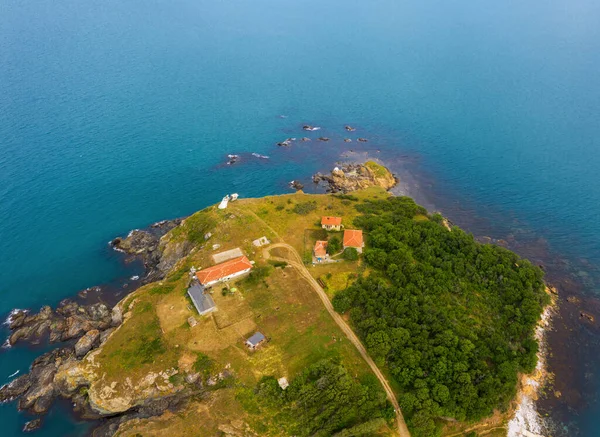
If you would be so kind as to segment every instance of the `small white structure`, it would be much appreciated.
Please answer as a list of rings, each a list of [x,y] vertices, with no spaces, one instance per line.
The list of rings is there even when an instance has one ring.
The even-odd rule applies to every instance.
[[[271,243],[267,238],[268,237],[264,236],[260,238],[253,241],[252,244],[256,247],[261,247],[267,245]]]
[[[232,202],[237,200],[239,196],[238,193],[234,193],[230,195],[232,196],[231,197],[230,199]]]
[[[289,386],[289,383],[286,377],[283,377],[278,379],[278,383],[281,389],[284,390]]]
[[[228,195],[226,195],[219,204],[218,209],[226,209],[228,205],[229,199],[230,201],[230,196]]]

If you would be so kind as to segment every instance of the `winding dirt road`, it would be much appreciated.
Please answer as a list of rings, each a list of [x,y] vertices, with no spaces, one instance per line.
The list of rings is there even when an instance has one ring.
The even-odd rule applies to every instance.
[[[400,437],[410,437],[410,435],[395,395],[384,376],[369,355],[361,342],[349,326],[334,309],[326,293],[307,269],[303,263],[301,257],[293,247],[285,243],[276,243],[263,250],[263,256],[265,260],[272,259],[278,261],[285,261],[296,269],[308,282],[317,293],[329,313],[334,320],[347,337],[354,345],[381,383],[387,395],[395,410],[398,430]],[[276,257],[271,255],[270,251],[275,248],[285,248],[294,259]]]

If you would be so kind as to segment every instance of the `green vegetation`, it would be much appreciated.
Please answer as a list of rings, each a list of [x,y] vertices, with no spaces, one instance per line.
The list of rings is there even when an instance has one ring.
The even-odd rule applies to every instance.
[[[249,285],[253,285],[257,284],[269,276],[271,271],[271,266],[255,266],[251,271],[245,281]]]
[[[288,264],[287,262],[283,261],[273,260],[269,260],[269,262],[273,267],[278,268],[285,268]]]
[[[369,161],[364,164],[364,165],[371,170],[376,177],[386,177],[390,174],[388,170],[383,166],[373,161]]]
[[[214,367],[214,362],[206,355],[198,351],[196,360],[194,363],[193,368],[195,372],[200,373],[205,377],[209,376]]]
[[[372,431],[394,417],[394,412],[376,378],[372,375],[368,375],[360,382],[353,378],[337,360],[322,360],[307,368],[292,380],[287,390],[281,390],[275,377],[263,377],[259,383],[255,395],[258,402],[253,407],[268,408],[274,416],[274,422],[284,429],[286,435],[309,436],[328,436],[347,428],[358,430],[357,425]],[[345,436],[362,435],[346,431]],[[373,419],[381,419],[373,424]]]
[[[342,255],[345,260],[350,261],[354,261],[358,260],[359,256],[357,249],[351,247],[344,249],[343,255]]]
[[[330,255],[334,255],[341,251],[342,245],[340,238],[336,236],[332,236],[328,241],[327,251]]]
[[[171,236],[176,239],[185,239],[196,245],[202,244],[205,240],[203,236],[216,226],[216,220],[212,217],[210,209],[207,209],[196,213],[185,219],[182,224],[171,231]]]
[[[142,365],[151,363],[159,356],[166,352],[162,337],[158,317],[154,316],[146,323],[141,325],[135,336],[130,336],[122,346],[111,354],[111,358],[117,358],[116,362],[119,362],[121,368],[129,370],[133,369]],[[134,311],[138,314],[149,311],[153,308],[149,303],[142,303],[135,306]]]
[[[418,216],[426,215],[426,211],[409,198],[401,197],[382,201],[367,201],[356,208],[365,215],[355,219],[355,224],[369,232],[371,247],[365,251],[364,260],[375,270],[367,277],[361,277],[352,286],[334,295],[333,304],[338,312],[348,312],[353,326],[378,364],[385,365],[401,391],[399,401],[415,437],[430,437],[438,435],[440,431],[435,419],[442,416],[453,417],[461,421],[475,421],[491,414],[494,408],[505,409],[515,395],[518,372],[530,372],[535,368],[538,345],[534,337],[535,326],[548,299],[545,293],[541,270],[512,252],[497,246],[477,244],[472,236],[456,228],[450,232],[434,220],[414,220]]]
[[[317,202],[315,201],[306,201],[308,202],[304,202],[296,204],[293,209],[293,212],[300,215],[307,215],[317,209]]]

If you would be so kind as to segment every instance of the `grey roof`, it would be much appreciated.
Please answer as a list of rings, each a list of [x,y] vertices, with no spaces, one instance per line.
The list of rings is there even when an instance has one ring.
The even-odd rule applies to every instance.
[[[247,341],[249,343],[253,346],[255,346],[266,339],[266,338],[262,333],[258,332],[257,332],[251,336]]]
[[[201,315],[217,308],[211,296],[207,294],[204,294],[204,288],[199,283],[195,282],[188,290],[188,294],[192,300],[193,303],[200,315]]]

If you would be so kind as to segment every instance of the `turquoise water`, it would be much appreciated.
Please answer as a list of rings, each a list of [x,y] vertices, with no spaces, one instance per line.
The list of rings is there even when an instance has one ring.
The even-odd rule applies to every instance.
[[[411,170],[435,176],[420,188],[435,206],[447,207],[466,222],[475,211],[499,227],[517,224],[545,238],[553,250],[572,260],[586,258],[592,271],[600,260],[599,212],[600,124],[600,4],[591,0],[545,0],[494,2],[424,0],[419,2],[335,0],[118,1],[47,1],[0,0],[0,293],[0,312],[55,303],[83,288],[129,275],[129,270],[105,244],[115,236],[164,218],[185,215],[219,200],[225,193],[236,191],[245,197],[285,192],[288,181],[331,166],[337,152],[335,144],[310,144],[303,153],[279,150],[273,145],[289,136],[303,136],[298,127],[305,123],[321,125],[327,135],[342,137],[342,125],[352,123],[372,139],[368,146],[381,150],[381,158],[411,156]],[[18,347],[0,352],[0,384],[17,369],[24,372],[38,351]],[[47,418],[43,436],[79,435],[86,430],[59,408]],[[595,402],[571,417],[584,436],[593,436],[600,407]],[[4,435],[18,435],[25,420],[12,405],[0,405]],[[223,166],[226,154],[253,152],[272,156],[268,162],[246,156],[238,166]],[[597,363],[587,362],[588,386],[598,384]],[[600,294],[590,279],[585,293]]]

